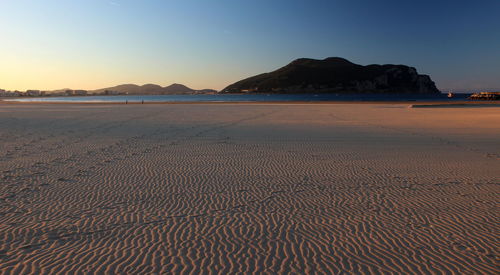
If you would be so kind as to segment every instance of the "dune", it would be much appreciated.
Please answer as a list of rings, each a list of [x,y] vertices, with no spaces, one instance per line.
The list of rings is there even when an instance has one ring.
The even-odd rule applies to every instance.
[[[498,274],[498,241],[500,172],[500,108],[407,108],[408,104],[176,104],[138,105],[98,104],[0,104],[0,272],[6,274],[105,273],[135,274],[198,273],[349,273]]]

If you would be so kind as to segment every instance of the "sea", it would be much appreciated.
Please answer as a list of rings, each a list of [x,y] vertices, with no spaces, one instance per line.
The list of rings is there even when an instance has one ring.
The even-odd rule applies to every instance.
[[[453,98],[448,98],[445,94],[437,95],[416,95],[412,94],[408,95],[380,94],[217,94],[203,95],[125,95],[103,96],[64,96],[60,97],[6,98],[2,100],[6,101],[29,102],[61,102],[84,103],[95,103],[144,102],[144,103],[151,102],[295,102],[317,102],[340,101],[366,101],[370,102],[385,101],[450,101],[465,100],[467,96],[457,96]]]

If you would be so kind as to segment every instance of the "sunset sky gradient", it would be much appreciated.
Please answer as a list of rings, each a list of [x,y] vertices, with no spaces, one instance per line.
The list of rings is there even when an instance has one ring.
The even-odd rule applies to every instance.
[[[196,89],[207,88],[221,89],[233,82],[252,75],[273,70],[301,57],[320,58],[340,56],[359,64],[404,64],[416,67],[420,73],[430,74],[440,90],[500,89],[500,0],[464,1],[378,1],[342,0],[334,1],[288,0],[216,0],[146,0],[142,1],[124,0],[0,0],[0,88],[11,90],[41,89],[50,90],[63,88],[94,89],[126,83],[154,83],[166,86],[175,82],[184,84]]]

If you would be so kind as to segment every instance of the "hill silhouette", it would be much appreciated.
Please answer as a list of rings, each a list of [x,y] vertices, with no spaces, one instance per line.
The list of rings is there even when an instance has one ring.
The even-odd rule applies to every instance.
[[[372,65],[364,66],[353,63],[343,58],[337,57],[332,57],[322,60],[304,58],[298,59],[283,67],[273,72],[260,74],[237,82],[223,89],[220,93],[406,93],[435,94],[440,93],[429,76],[418,74],[415,68],[403,65]]]
[[[111,91],[120,93],[124,93],[132,95],[153,95],[176,94],[189,94],[212,93],[216,93],[216,90],[208,89],[198,90],[192,89],[184,85],[175,83],[174,84],[164,87],[154,84],[146,84],[141,86],[134,84],[124,84],[106,88],[91,91],[91,93],[102,93],[106,91]]]

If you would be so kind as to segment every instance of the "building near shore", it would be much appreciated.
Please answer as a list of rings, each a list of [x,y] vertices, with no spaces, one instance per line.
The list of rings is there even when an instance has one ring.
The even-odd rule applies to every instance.
[[[26,96],[40,96],[41,93],[40,90],[27,90],[26,92]]]
[[[0,97],[9,97],[20,96],[20,93],[16,91],[16,92],[6,90],[2,89],[0,89]]]
[[[122,92],[110,90],[106,90],[102,93],[105,95],[120,95],[127,94]]]
[[[88,93],[88,91],[84,90],[74,90],[74,95],[79,96],[86,96]]]

